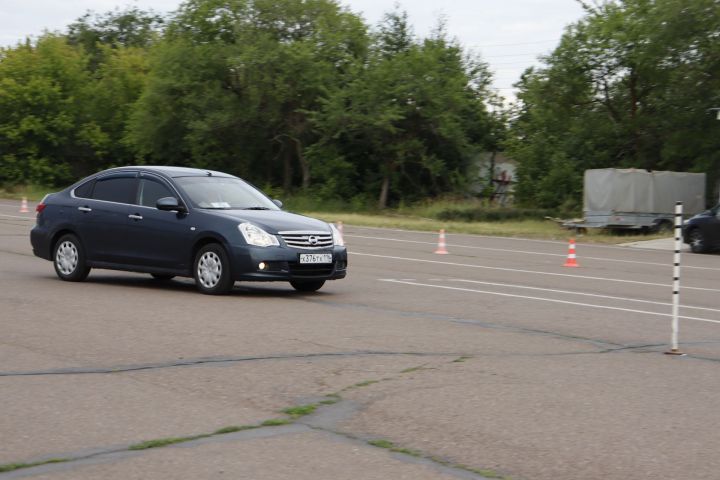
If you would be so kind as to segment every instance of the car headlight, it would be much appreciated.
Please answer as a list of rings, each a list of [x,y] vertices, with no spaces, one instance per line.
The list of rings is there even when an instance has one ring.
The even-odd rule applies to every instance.
[[[344,240],[341,233],[340,232],[331,222],[329,225],[331,229],[333,238],[333,241],[334,245],[340,246],[344,246]]]
[[[259,227],[250,223],[242,223],[237,226],[248,245],[264,247],[273,246],[279,246],[279,242],[276,236],[269,234]]]

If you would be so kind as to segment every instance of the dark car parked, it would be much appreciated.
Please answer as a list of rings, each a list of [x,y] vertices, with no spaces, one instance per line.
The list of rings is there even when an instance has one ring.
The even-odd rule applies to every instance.
[[[700,213],[687,220],[683,226],[683,241],[690,246],[691,251],[695,253],[706,253],[720,249],[720,205],[711,209]]]
[[[193,277],[199,291],[209,294],[220,294],[230,291],[235,281],[288,281],[298,291],[316,291],[327,281],[346,277],[347,255],[340,233],[332,224],[281,210],[281,202],[272,200],[254,187],[237,177],[220,172],[177,167],[156,167],[141,166],[110,169],[88,177],[60,192],[47,195],[37,207],[37,223],[30,235],[34,255],[53,261],[57,276],[66,281],[83,281],[93,267],[148,273],[161,281],[177,276]]]

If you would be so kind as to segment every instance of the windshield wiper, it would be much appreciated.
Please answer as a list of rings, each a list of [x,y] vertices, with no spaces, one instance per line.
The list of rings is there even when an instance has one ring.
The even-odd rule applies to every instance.
[[[254,206],[250,207],[246,207],[242,209],[244,210],[270,210],[270,208],[269,207],[259,206]]]

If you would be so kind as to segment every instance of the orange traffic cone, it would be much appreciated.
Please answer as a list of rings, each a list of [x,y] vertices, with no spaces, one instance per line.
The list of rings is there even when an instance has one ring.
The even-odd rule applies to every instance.
[[[439,237],[438,246],[436,250],[433,252],[436,254],[449,254],[449,253],[446,248],[445,231],[444,229],[441,229],[439,233]]]
[[[19,212],[20,213],[29,213],[30,211],[28,207],[28,202],[26,197],[23,197],[21,202],[21,206]]]
[[[568,257],[563,267],[579,267],[576,258],[576,250],[575,239],[571,238],[569,241]]]

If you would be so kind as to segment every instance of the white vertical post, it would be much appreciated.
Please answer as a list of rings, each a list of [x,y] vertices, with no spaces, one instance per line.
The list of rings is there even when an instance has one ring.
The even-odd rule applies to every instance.
[[[671,351],[665,353],[676,355],[683,355],[678,348],[678,342],[679,320],[678,322],[680,300],[679,296],[680,292],[680,266],[682,242],[682,218],[683,206],[682,202],[676,202],[675,211],[675,245],[673,271],[672,327]]]

